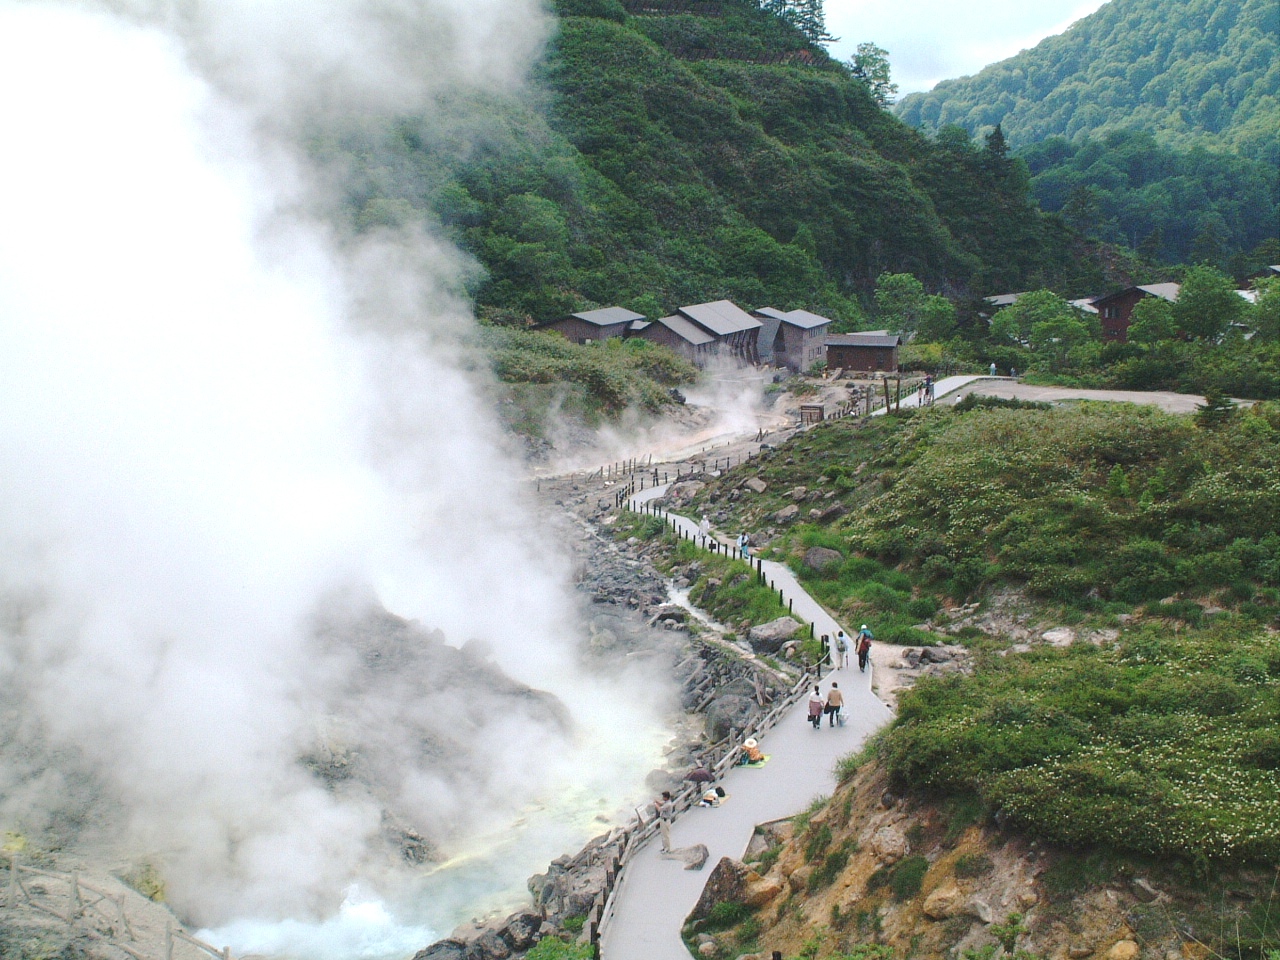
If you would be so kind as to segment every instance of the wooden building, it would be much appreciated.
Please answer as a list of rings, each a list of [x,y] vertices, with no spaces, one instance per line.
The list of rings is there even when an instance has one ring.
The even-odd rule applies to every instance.
[[[1176,283],[1162,283],[1131,287],[1114,294],[1096,298],[1092,302],[1099,315],[1102,329],[1102,340],[1109,342],[1126,342],[1128,330],[1134,308],[1138,302],[1148,297],[1158,297],[1171,302],[1177,302],[1180,285]]]
[[[648,322],[637,322],[631,334],[668,347],[701,367],[717,354],[717,339],[682,316],[675,315]]]
[[[826,359],[825,343],[831,323],[830,319],[802,310],[783,312],[766,306],[754,312],[762,324],[759,336],[759,354],[762,359],[798,372],[810,369],[813,365]]]
[[[827,369],[839,368],[867,372],[898,372],[900,337],[896,335],[873,333],[854,333],[828,336],[825,341]]]
[[[759,363],[758,338],[761,322],[728,300],[679,307],[677,312],[688,321],[712,335],[717,342],[717,349],[750,363]]]
[[[572,314],[566,318],[540,325],[539,329],[556,330],[572,342],[584,343],[608,339],[614,337],[627,337],[632,331],[632,325],[645,320],[645,316],[623,308],[615,306]]]

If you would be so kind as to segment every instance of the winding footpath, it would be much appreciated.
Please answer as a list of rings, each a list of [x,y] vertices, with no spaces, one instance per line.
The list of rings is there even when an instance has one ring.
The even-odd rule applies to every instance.
[[[601,941],[602,960],[691,960],[679,932],[700,897],[709,872],[724,857],[742,859],[757,825],[795,815],[820,796],[829,796],[836,787],[835,768],[839,759],[859,749],[867,738],[891,719],[892,711],[872,692],[872,668],[859,672],[853,656],[849,667],[829,673],[819,684],[824,697],[834,680],[845,693],[847,724],[831,728],[826,721],[816,731],[807,720],[807,697],[801,697],[774,728],[760,738],[761,747],[771,759],[762,768],[734,767],[721,782],[728,796],[719,808],[693,807],[676,819],[671,828],[671,844],[674,849],[703,843],[709,850],[706,868],[688,871],[680,860],[661,858],[658,838],[651,838],[627,861]],[[842,628],[852,637],[857,631],[839,623],[800,586],[791,570],[783,564],[765,560],[760,565],[767,581],[791,604],[793,617],[814,625],[815,634],[833,636]],[[955,391],[989,377],[959,376],[942,379],[935,387],[935,400]],[[664,485],[633,495],[630,502],[635,509],[663,495],[668,487]],[[665,515],[686,536],[698,535],[696,521],[674,514]],[[917,395],[915,391],[901,398],[901,407],[917,407]]]
[[[770,761],[760,768],[734,767],[721,782],[728,796],[719,808],[692,808],[676,819],[670,831],[673,849],[704,844],[709,850],[708,866],[698,871],[686,870],[682,861],[660,858],[660,843],[652,838],[629,860],[614,899],[612,915],[604,930],[600,953],[604,960],[689,960],[690,955],[680,936],[680,927],[699,899],[709,872],[722,857],[742,859],[757,824],[788,817],[805,809],[817,797],[831,794],[836,786],[835,767],[838,759],[858,749],[868,736],[889,721],[892,712],[871,691],[872,672],[861,673],[854,662],[847,668],[829,673],[820,683],[824,697],[833,680],[845,691],[847,722],[843,727],[824,724],[816,731],[807,720],[807,698],[802,698],[760,742]],[[814,623],[817,633],[833,635],[841,627],[797,582],[787,566],[764,560],[762,568],[767,579],[792,603],[795,618]],[[672,514],[670,518],[683,533],[695,536],[698,527],[692,520]],[[634,496],[631,503],[637,507],[663,494],[665,485]]]

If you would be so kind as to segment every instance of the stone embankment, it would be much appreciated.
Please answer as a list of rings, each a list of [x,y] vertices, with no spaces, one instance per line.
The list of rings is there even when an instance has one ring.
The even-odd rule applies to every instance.
[[[775,700],[786,693],[795,679],[743,654],[742,649],[720,641],[716,631],[699,625],[696,636],[690,628],[694,614],[685,606],[672,602],[669,580],[654,566],[652,552],[637,542],[618,542],[606,528],[611,511],[601,507],[594,487],[576,479],[543,482],[540,488],[555,535],[570,548],[575,567],[575,579],[589,633],[589,656],[604,666],[617,657],[659,657],[679,688],[679,701],[685,714],[673,723],[677,733],[666,752],[664,765],[650,772],[645,783],[654,794],[679,788],[685,774],[715,751],[717,743],[764,715]],[[516,960],[544,937],[572,934],[605,885],[619,829],[592,838],[578,853],[562,856],[529,880],[530,903],[508,916],[465,924],[446,938],[420,950],[413,960]],[[687,586],[696,569],[677,573],[675,587]]]

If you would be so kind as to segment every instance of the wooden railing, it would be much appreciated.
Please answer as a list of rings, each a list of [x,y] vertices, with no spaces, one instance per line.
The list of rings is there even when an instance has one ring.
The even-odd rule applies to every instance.
[[[155,955],[145,953],[137,946],[138,940],[127,915],[124,894],[113,894],[81,879],[77,873],[68,874],[41,869],[21,863],[15,852],[9,856],[9,873],[4,904],[11,908],[22,902],[31,908],[60,920],[75,930],[76,935],[104,941],[136,960],[160,960]],[[188,934],[170,922],[166,930],[163,960],[174,960],[176,945],[184,943],[217,960],[232,960],[230,948],[219,949]],[[65,885],[60,897],[37,885],[24,882],[24,876]],[[65,909],[58,909],[58,901],[65,901]],[[102,922],[107,926],[105,934],[99,927]]]

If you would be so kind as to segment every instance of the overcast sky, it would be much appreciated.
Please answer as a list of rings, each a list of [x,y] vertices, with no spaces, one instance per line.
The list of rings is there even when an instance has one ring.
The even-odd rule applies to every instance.
[[[889,52],[893,81],[899,85],[899,95],[932,88],[939,81],[978,72],[984,66],[1009,57],[1051,35],[1063,32],[1071,23],[1099,9],[1103,0],[978,0],[972,3],[953,0],[824,0],[828,32],[842,39],[828,47],[840,59],[850,58],[859,42],[871,41]]]

